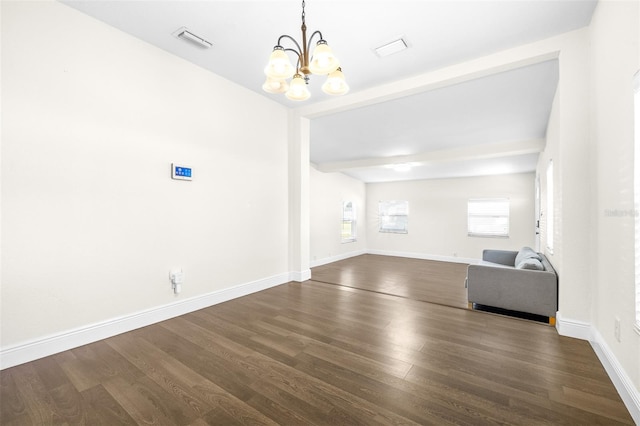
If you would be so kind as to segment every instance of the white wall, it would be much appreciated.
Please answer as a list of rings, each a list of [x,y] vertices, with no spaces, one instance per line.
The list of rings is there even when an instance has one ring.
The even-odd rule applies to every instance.
[[[589,28],[572,33],[566,40],[560,55],[560,80],[547,132],[547,146],[539,161],[538,170],[541,181],[543,208],[546,195],[546,168],[550,157],[554,160],[554,194],[555,214],[554,253],[548,256],[559,272],[559,331],[563,334],[582,337],[591,341],[635,419],[640,417],[640,336],[633,331],[634,305],[634,215],[616,215],[609,212],[629,212],[633,210],[633,95],[632,77],[640,65],[639,47],[639,1],[601,1],[597,6]],[[614,336],[615,318],[621,319],[621,338],[618,342]],[[546,227],[546,219],[543,214],[542,225]]]
[[[592,301],[592,265],[584,260],[592,257],[592,230],[591,218],[592,206],[591,191],[594,177],[591,162],[591,147],[589,130],[588,53],[588,27],[565,35],[559,57],[559,67],[560,77],[547,130],[545,151],[540,155],[537,172],[540,177],[542,209],[541,226],[541,246],[559,274],[559,311],[562,317],[587,324],[590,320],[590,308]],[[546,169],[551,158],[554,165],[554,253],[547,250],[546,231],[548,212],[546,204]]]
[[[561,194],[562,190],[560,168],[562,164],[560,156],[560,108],[559,104],[560,94],[558,89],[554,98],[551,112],[547,128],[545,151],[539,155],[536,174],[540,182],[540,205],[541,209],[540,216],[540,249],[548,258],[558,273],[562,275],[562,208],[562,199]],[[550,251],[548,248],[549,243],[548,238],[548,226],[549,218],[551,217],[548,204],[547,179],[547,170],[551,161],[553,161],[554,189],[553,200],[553,205],[554,209],[553,214],[554,223],[553,230],[553,242],[554,250]]]
[[[488,248],[516,250],[524,246],[533,246],[535,233],[534,212],[534,173],[518,174],[481,177],[367,184],[367,227],[368,249],[375,252],[404,253],[436,258],[443,257],[458,257],[466,259],[481,259],[482,250]],[[510,198],[510,238],[491,238],[471,237],[467,236],[467,203],[469,198]],[[409,234],[378,233],[378,202],[384,200],[407,200],[409,204]]]
[[[596,267],[594,285],[593,324],[634,383],[640,390],[640,336],[633,331],[635,311],[634,300],[634,215],[633,188],[634,173],[633,110],[633,75],[640,67],[640,10],[640,2],[614,2],[601,0],[595,11],[590,28],[590,52],[591,134],[594,148],[595,182],[593,189],[594,211],[594,229],[597,237],[594,246],[594,258]],[[616,317],[621,320],[620,341],[614,338],[614,325]]]
[[[310,279],[311,275],[310,264],[310,196],[309,192],[310,180],[309,148],[310,144],[310,123],[308,119],[298,116],[292,109],[288,114],[288,122],[289,136],[288,140],[289,152],[289,263],[293,280],[300,282]]]
[[[366,191],[364,183],[341,173],[324,173],[310,167],[310,192],[311,196],[310,223],[311,266],[316,266],[343,258],[364,253],[367,247],[366,208]],[[357,219],[357,242],[341,243],[342,205],[343,201],[351,201],[355,203]]]
[[[2,2],[2,290],[1,345],[2,349],[268,277],[285,276],[289,272],[288,233],[288,116],[285,108],[57,2]],[[176,161],[193,166],[193,182],[174,181],[169,178],[170,163]],[[167,275],[172,267],[182,267],[187,277],[180,296],[173,295]]]

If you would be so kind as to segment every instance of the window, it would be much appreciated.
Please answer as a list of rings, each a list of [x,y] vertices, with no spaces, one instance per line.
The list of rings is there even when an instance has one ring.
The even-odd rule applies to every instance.
[[[509,237],[509,199],[499,198],[501,199],[472,199],[468,200],[468,235],[476,237]]]
[[[538,252],[540,251],[540,235],[541,213],[541,196],[540,181],[540,177],[538,173],[536,173],[535,182],[534,212],[535,222],[535,251]]]
[[[636,332],[640,333],[640,219],[639,215],[640,207],[640,71],[638,71],[634,77],[634,127],[635,125],[634,142],[634,206],[635,210],[634,214],[635,220],[635,294],[635,328]]]
[[[342,243],[352,242],[356,241],[356,212],[354,203],[350,201],[345,201],[347,202],[343,202],[342,211],[342,222],[341,239]]]
[[[409,210],[408,205],[408,201],[379,201],[379,232],[392,233],[408,233],[408,216]]]
[[[554,242],[554,190],[553,175],[554,177],[553,168],[553,160],[550,160],[547,168],[546,175],[547,180],[546,185],[546,200],[547,204],[546,208],[547,212],[546,225],[546,245],[549,253],[553,254]]]

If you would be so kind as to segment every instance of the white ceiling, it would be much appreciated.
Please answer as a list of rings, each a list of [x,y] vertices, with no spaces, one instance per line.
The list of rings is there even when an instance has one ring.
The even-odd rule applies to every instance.
[[[558,78],[558,63],[553,60],[402,98],[328,115],[319,114],[311,122],[311,160],[322,171],[341,171],[366,182],[464,176],[533,171],[543,139]],[[309,33],[319,29],[339,58],[351,90],[347,97],[386,84],[589,25],[596,0],[531,0],[489,1],[426,0],[422,1],[306,0],[306,20]],[[280,95],[265,94],[261,89],[264,78],[263,69],[279,35],[288,34],[300,40],[301,1],[278,1],[136,1],[62,0],[68,5],[288,107],[295,108],[301,106]],[[409,44],[408,50],[380,59],[372,49],[401,35]],[[211,49],[203,49],[172,36],[182,26],[214,43]],[[329,97],[319,90],[324,79],[312,75],[310,85],[312,97],[305,105],[326,101]],[[398,172],[387,166],[401,161],[415,165],[411,171]],[[517,149],[523,143],[527,149]]]

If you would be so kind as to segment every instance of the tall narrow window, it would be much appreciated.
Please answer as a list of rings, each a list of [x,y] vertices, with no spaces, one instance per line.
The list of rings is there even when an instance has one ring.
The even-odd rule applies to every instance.
[[[499,199],[472,199],[468,200],[468,235],[476,237],[509,237],[509,199],[501,198]]]
[[[546,224],[546,245],[549,253],[553,254],[554,244],[554,185],[553,178],[554,174],[553,165],[553,160],[550,160],[546,172],[546,200],[547,204],[546,208],[547,212]]]
[[[640,208],[640,71],[638,71],[634,77],[634,125],[635,129],[634,136],[634,194],[635,238],[635,328],[636,332],[640,333],[640,214],[639,216]]]
[[[379,201],[379,232],[394,233],[408,233],[408,218],[409,210],[408,201]]]
[[[540,246],[540,231],[541,209],[541,201],[540,178],[539,174],[536,174],[535,183],[535,190],[534,207],[535,215],[534,213],[535,221],[535,251],[537,252],[541,251]]]
[[[342,208],[342,224],[341,239],[342,243],[352,242],[356,241],[356,212],[354,203],[350,201],[344,201]]]

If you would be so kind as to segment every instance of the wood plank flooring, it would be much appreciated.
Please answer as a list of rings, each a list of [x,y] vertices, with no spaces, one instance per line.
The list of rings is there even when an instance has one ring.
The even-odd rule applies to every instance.
[[[187,425],[262,425],[393,425],[397,424],[470,425],[498,424],[557,425],[634,424],[588,342],[559,336],[554,328],[538,323],[397,297],[343,286],[308,281],[286,284],[0,372],[0,422],[3,426],[63,424],[107,425],[128,424]]]
[[[316,267],[312,269],[312,280],[351,287],[423,301],[461,308],[467,308],[467,292],[465,286],[465,281],[468,264],[365,254],[329,264]]]

